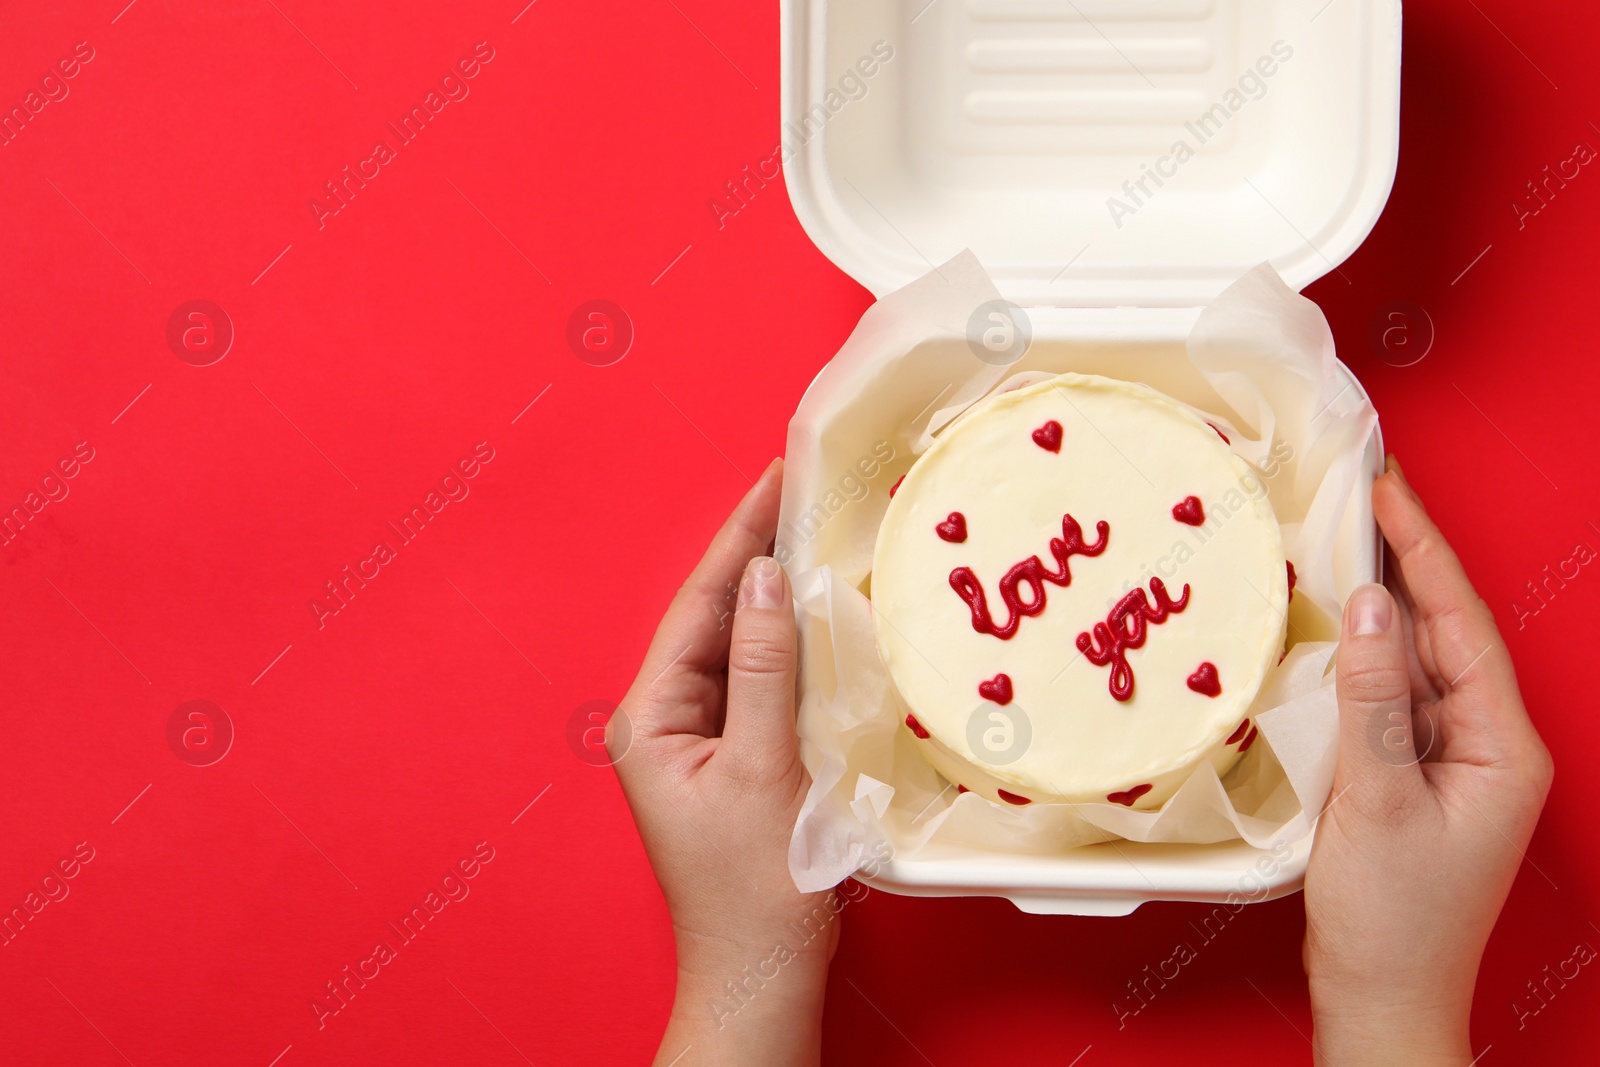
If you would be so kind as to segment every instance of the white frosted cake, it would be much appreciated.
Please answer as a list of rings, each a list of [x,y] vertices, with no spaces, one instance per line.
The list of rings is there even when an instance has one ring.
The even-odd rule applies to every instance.
[[[878,535],[870,587],[878,649],[905,710],[905,724],[925,758],[950,782],[1000,803],[1112,803],[1147,810],[1159,807],[1204,759],[1224,775],[1257,738],[1247,710],[1283,649],[1293,568],[1287,567],[1278,523],[1255,469],[1233,454],[1220,432],[1187,409],[1149,387],[1095,376],[1068,374],[989,398],[946,429],[896,486]]]

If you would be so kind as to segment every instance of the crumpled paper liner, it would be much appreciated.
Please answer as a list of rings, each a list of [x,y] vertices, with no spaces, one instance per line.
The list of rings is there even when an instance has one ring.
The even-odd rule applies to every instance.
[[[1204,762],[1158,812],[1140,812],[1112,804],[999,806],[973,794],[960,794],[925,762],[900,724],[906,713],[878,657],[866,586],[889,488],[942,429],[975,402],[1023,377],[1075,370],[1072,342],[1053,355],[1040,339],[1015,369],[978,360],[966,340],[969,320],[979,306],[1000,296],[974,256],[968,251],[870,307],[847,342],[808,390],[790,426],[783,504],[776,553],[793,580],[801,645],[799,734],[812,784],[793,831],[790,870],[802,892],[837,885],[885,842],[901,860],[950,846],[993,853],[1053,853],[1117,837],[1144,842],[1211,843],[1239,838],[1259,848],[1304,837],[1327,798],[1336,759],[1337,711],[1330,668],[1346,589],[1335,589],[1334,545],[1378,418],[1336,369],[1332,332],[1317,305],[1291,291],[1268,264],[1252,269],[1202,311],[1187,340],[1188,361],[1210,387],[1179,397],[1228,434],[1234,452],[1260,468],[1287,444],[1294,458],[1264,480],[1298,579],[1290,609],[1290,649],[1249,710],[1261,736],[1223,780]],[[1144,379],[1165,392],[1161,374]]]

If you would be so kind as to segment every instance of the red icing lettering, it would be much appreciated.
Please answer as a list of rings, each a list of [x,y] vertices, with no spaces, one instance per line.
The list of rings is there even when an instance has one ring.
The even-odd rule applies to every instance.
[[[1225,741],[1225,745],[1230,745],[1240,740],[1251,726],[1250,720],[1246,718]]]
[[[1026,805],[1032,803],[1031,799],[1014,794],[1002,789],[997,789],[997,792],[1001,799],[1013,805]]]
[[[1014,694],[1012,681],[1006,673],[999,673],[994,678],[979,683],[978,690],[980,696],[1003,706],[1011,702]]]
[[[1154,605],[1143,589],[1135,589],[1122,598],[1112,610],[1105,621],[1095,623],[1092,632],[1081,632],[1076,639],[1077,647],[1092,664],[1111,666],[1109,689],[1117,701],[1131,700],[1134,686],[1134,676],[1126,657],[1127,650],[1143,647],[1147,636],[1147,623],[1161,624],[1170,614],[1183,612],[1189,602],[1190,588],[1186,583],[1178,600],[1171,600],[1160,577],[1150,579],[1150,590],[1154,597]]]
[[[1126,791],[1112,793],[1107,795],[1107,800],[1112,803],[1131,807],[1136,801],[1147,793],[1153,788],[1152,784],[1147,783],[1138,785]]]
[[[921,725],[914,715],[908,715],[905,720],[907,726],[918,739],[928,739],[930,735],[926,729]]]
[[[1197,527],[1204,524],[1205,518],[1202,504],[1198,497],[1190,495],[1170,510],[1175,520],[1186,524]]]
[[[1207,662],[1202,662],[1195,672],[1187,678],[1187,685],[1193,691],[1214,698],[1220,695],[1222,690],[1217,669],[1214,664]]]
[[[936,525],[935,529],[941,539],[951,543],[964,543],[967,538],[967,527],[964,515],[959,512],[951,512],[945,521]]]
[[[1044,582],[1066,587],[1072,583],[1068,559],[1074,555],[1098,556],[1107,546],[1109,526],[1104,520],[1097,523],[1098,542],[1091,545],[1086,543],[1080,525],[1068,514],[1062,518],[1062,537],[1051,539],[1049,549],[1059,569],[1055,571],[1047,569],[1036,554],[1009,569],[999,582],[1000,597],[1008,612],[1006,623],[997,626],[990,613],[982,584],[970,568],[958,567],[950,572],[949,584],[971,610],[973,628],[978,632],[991,634],[1003,640],[1013,638],[1023,616],[1036,616],[1044,610],[1046,598]],[[1028,601],[1022,600],[1018,590],[1025,585],[1031,587],[1032,595]]]
[[[1051,420],[1032,432],[1032,439],[1040,447],[1052,453],[1059,453],[1063,435],[1063,429],[1060,423],[1055,420]]]

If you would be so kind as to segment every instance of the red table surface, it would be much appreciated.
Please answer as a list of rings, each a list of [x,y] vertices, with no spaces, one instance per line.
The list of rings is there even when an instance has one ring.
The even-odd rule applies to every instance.
[[[721,226],[708,202],[776,142],[780,35],[774,6],[675,0],[343,4],[114,0],[0,16],[0,101],[19,104],[75,47],[93,54],[0,151],[3,439],[0,506],[43,506],[1,549],[0,909],[50,899],[0,950],[0,1062],[85,1064],[644,1063],[665,1021],[674,977],[669,921],[612,771],[582,763],[568,743],[569,718],[587,701],[619,699],[671,594],[748,482],[783,445],[787,416],[871,299],[810,245],[776,180]],[[1507,631],[1529,706],[1559,765],[1554,792],[1484,961],[1473,1022],[1483,1064],[1544,1062],[1579,1047],[1600,986],[1586,971],[1534,1001],[1528,988],[1600,935],[1591,833],[1596,573],[1572,560],[1578,544],[1600,549],[1593,350],[1597,175],[1587,167],[1533,201],[1527,184],[1599,140],[1594,12],[1565,4],[1431,1],[1407,5],[1401,167],[1387,210],[1360,251],[1310,290],[1382,414],[1385,433]],[[829,1064],[1035,1064],[1309,1062],[1300,897],[1249,908],[1120,1030],[1125,985],[1196,937],[1202,906],[1158,903],[1119,919],[1033,918],[998,900],[916,900],[875,893],[847,910],[823,1035]],[[308,205],[481,42],[492,59],[335,214]],[[320,1020],[312,1002],[442,884],[457,896],[338,1012]],[[569,314],[592,298],[625,308],[637,339],[615,366],[582,363],[564,340]],[[166,342],[168,318],[195,298],[221,305],[236,335],[220,363],[190,366]],[[1435,334],[1426,359],[1401,368],[1368,345],[1373,316],[1398,299],[1425,308]],[[194,699],[221,706],[235,736],[220,762],[196,767],[168,739],[175,708]],[[477,449],[482,461],[412,543],[389,531]],[[323,619],[309,606],[348,565],[376,575]],[[365,563],[380,538],[400,546],[386,564]],[[463,859],[474,878],[442,882]]]

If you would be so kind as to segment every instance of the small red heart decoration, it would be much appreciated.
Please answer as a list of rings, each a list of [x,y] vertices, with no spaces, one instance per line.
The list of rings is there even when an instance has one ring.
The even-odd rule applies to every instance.
[[[1245,734],[1251,725],[1250,720],[1246,718],[1225,741],[1225,745],[1230,745],[1239,741]]]
[[[967,538],[967,527],[964,515],[959,512],[951,512],[945,521],[936,525],[936,531],[942,540],[952,543],[963,543]]]
[[[889,496],[892,498],[904,480],[905,476],[904,474],[889,488]]]
[[[1012,681],[1006,673],[999,673],[992,679],[980,682],[978,686],[978,692],[984,699],[992,701],[1002,706],[1011,703],[1014,694]]]
[[[969,791],[967,787],[958,783],[958,795]]]
[[[918,739],[928,739],[930,735],[926,729],[921,725],[914,715],[908,715],[905,720],[907,726]]]
[[[1213,663],[1203,661],[1196,670],[1187,679],[1187,685],[1192,691],[1214,698],[1220,695],[1222,690],[1217,669]]]
[[[1297,579],[1295,568],[1292,561],[1286,561],[1287,569],[1288,592],[1291,599],[1296,585]]]
[[[1032,432],[1032,439],[1040,447],[1052,453],[1059,453],[1063,434],[1063,429],[1060,423],[1055,420],[1051,420]]]
[[[1249,733],[1240,746],[1239,751],[1241,754],[1249,749],[1258,735],[1258,728],[1252,725]]]
[[[1205,521],[1204,510],[1198,497],[1191,495],[1172,508],[1171,513],[1177,521],[1196,527],[1203,525]]]
[[[1030,798],[1023,797],[1009,792],[1003,789],[997,789],[997,792],[1001,799],[1008,803],[1020,806],[1029,804],[1032,802]]]
[[[1106,798],[1109,802],[1131,807],[1135,802],[1153,788],[1152,784],[1145,783],[1134,787],[1126,791],[1108,794]]]

